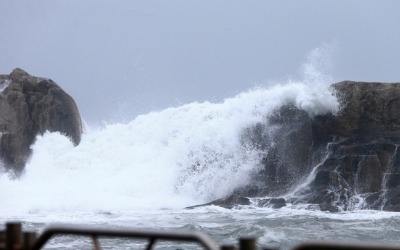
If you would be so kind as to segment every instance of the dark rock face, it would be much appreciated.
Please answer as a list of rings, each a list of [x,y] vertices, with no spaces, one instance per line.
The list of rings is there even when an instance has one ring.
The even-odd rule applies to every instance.
[[[347,81],[332,85],[336,90],[342,107],[340,113],[332,120],[328,124],[326,133],[331,135],[332,139],[326,142],[327,146],[327,156],[318,167],[314,180],[310,184],[310,190],[316,189],[321,191],[317,193],[312,191],[313,197],[308,196],[307,201],[324,204],[339,205],[346,209],[352,209],[356,207],[400,211],[400,204],[396,197],[400,192],[400,156],[397,149],[400,142],[400,84],[368,83],[351,82]]]
[[[400,83],[373,83],[345,81],[331,85],[340,102],[340,111],[336,114],[331,113],[310,118],[306,112],[291,105],[280,107],[268,120],[268,124],[258,124],[252,128],[248,128],[243,134],[245,143],[251,142],[258,147],[267,152],[263,162],[264,169],[255,177],[254,183],[250,183],[245,187],[237,190],[231,195],[236,197],[272,197],[272,199],[284,199],[286,203],[297,204],[304,203],[328,211],[350,210],[359,208],[363,209],[379,209],[393,211],[400,211],[400,151],[398,147],[400,143]],[[266,202],[255,202],[259,205],[271,207],[271,203],[265,198]],[[278,204],[287,204],[282,201]]]
[[[37,135],[47,131],[54,132],[58,131],[68,136],[75,145],[79,144],[81,138],[82,126],[80,115],[74,100],[55,83],[49,79],[31,76],[21,69],[16,69],[9,75],[0,75],[0,87],[3,91],[0,94],[0,130],[1,134],[0,147],[0,156],[5,166],[6,170],[12,170],[17,173],[22,170],[29,157],[31,152],[30,147]]]

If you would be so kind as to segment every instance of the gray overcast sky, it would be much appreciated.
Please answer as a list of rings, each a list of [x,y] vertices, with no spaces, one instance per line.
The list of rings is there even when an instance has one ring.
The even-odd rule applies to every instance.
[[[298,76],[300,67],[305,62],[309,52],[328,43],[333,46],[333,66],[330,73],[336,81],[347,79],[354,80],[400,82],[400,1],[352,1],[348,0],[316,1],[237,1],[233,0],[207,1],[183,1],[77,0],[46,0],[28,1],[0,0],[0,74],[9,74],[14,67],[21,67],[31,74],[51,78],[69,93],[76,101],[84,119],[91,123],[103,120],[113,121],[132,118],[138,114],[193,101],[219,101],[260,84]]]

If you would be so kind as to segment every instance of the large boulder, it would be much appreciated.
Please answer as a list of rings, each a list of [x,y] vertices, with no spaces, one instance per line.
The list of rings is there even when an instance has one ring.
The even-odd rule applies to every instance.
[[[31,76],[23,70],[17,68],[9,75],[0,75],[0,131],[1,135],[0,142],[0,157],[6,170],[11,170],[17,174],[21,172],[29,158],[31,151],[30,146],[35,140],[36,136],[42,134],[47,131],[54,132],[58,131],[69,137],[76,146],[81,141],[82,125],[79,112],[74,100],[55,83],[49,79]]]
[[[307,195],[300,199],[301,202],[307,201],[313,203],[337,205],[345,209],[364,208],[400,211],[400,155],[397,149],[400,142],[400,83],[373,83],[345,81],[332,85],[337,93],[341,106],[340,113],[327,123],[324,132],[332,138],[325,141],[326,154],[316,169],[314,178],[309,184]]]
[[[271,201],[283,199],[289,204],[310,204],[311,208],[318,207],[322,210],[335,211],[357,209],[378,209],[394,211],[400,211],[400,151],[398,147],[400,143],[400,83],[374,83],[345,81],[331,85],[333,92],[337,96],[340,106],[339,112],[335,114],[331,113],[311,117],[304,111],[290,104],[277,108],[264,124],[258,124],[243,131],[243,141],[247,144],[251,143],[260,149],[266,152],[262,163],[264,167],[247,186],[238,189],[230,196],[210,204],[233,206],[237,200],[241,200],[245,197],[258,197],[252,200],[254,204],[271,206]]]

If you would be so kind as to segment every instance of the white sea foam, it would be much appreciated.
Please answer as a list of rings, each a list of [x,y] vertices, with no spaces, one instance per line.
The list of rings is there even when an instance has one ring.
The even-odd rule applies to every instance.
[[[7,205],[0,208],[0,213],[32,212],[46,210],[50,211],[125,210],[145,208],[181,207],[209,201],[222,197],[249,180],[249,175],[260,167],[258,150],[243,147],[240,143],[240,134],[243,129],[258,122],[266,122],[266,117],[276,108],[289,102],[308,111],[311,115],[336,109],[336,100],[326,88],[315,87],[299,82],[291,82],[284,85],[254,89],[219,103],[193,103],[140,116],[126,124],[109,124],[100,129],[87,129],[79,146],[74,147],[68,139],[58,133],[48,133],[38,137],[33,147],[33,154],[24,174],[20,179],[11,180],[4,174],[0,176],[0,189],[8,192],[0,192],[0,200]]]
[[[288,80],[284,83],[255,88],[219,103],[192,103],[139,116],[128,123],[107,124],[100,128],[90,128],[87,124],[80,144],[74,148],[69,139],[58,133],[46,133],[38,138],[32,147],[33,153],[24,173],[19,179],[10,179],[7,174],[0,174],[0,201],[6,206],[0,206],[0,216],[49,212],[65,212],[76,213],[111,211],[128,211],[145,209],[180,208],[205,202],[223,197],[239,186],[248,183],[251,174],[259,169],[262,152],[242,144],[240,139],[243,129],[260,122],[267,124],[267,116],[277,108],[286,104],[292,104],[307,111],[310,116],[337,110],[337,101],[329,89],[332,79],[322,72],[326,64],[326,47],[313,50],[303,68],[304,76],[302,81]]]

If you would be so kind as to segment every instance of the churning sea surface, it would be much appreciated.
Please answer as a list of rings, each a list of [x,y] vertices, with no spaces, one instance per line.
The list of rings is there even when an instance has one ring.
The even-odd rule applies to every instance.
[[[229,209],[213,206],[207,206],[189,209],[185,207],[209,202],[227,195],[237,188],[251,182],[252,175],[261,169],[261,158],[269,155],[243,143],[241,139],[244,130],[258,123],[268,124],[268,117],[274,109],[286,104],[292,104],[307,111],[312,116],[338,110],[337,101],[328,86],[330,82],[322,83],[321,79],[315,78],[309,81],[289,81],[269,87],[252,89],[218,103],[191,103],[138,116],[128,123],[111,123],[96,127],[86,126],[81,143],[75,148],[69,139],[58,133],[46,133],[38,137],[32,148],[33,154],[22,176],[17,179],[3,170],[0,174],[0,226],[9,221],[22,221],[24,230],[34,230],[40,233],[51,224],[85,225],[111,229],[144,229],[167,231],[204,232],[219,244],[234,244],[241,236],[254,236],[260,246],[270,245],[288,249],[301,242],[310,241],[358,242],[378,244],[400,244],[400,213],[365,210],[344,211],[332,213],[309,209],[307,204],[294,206],[290,204],[280,209],[262,208],[250,205]],[[60,236],[53,239],[46,245],[46,249],[91,249],[91,241],[77,237]],[[99,241],[104,249],[121,249],[144,248],[145,242],[116,239],[106,239]],[[166,241],[158,246],[163,249],[192,248],[192,245],[177,245]]]

